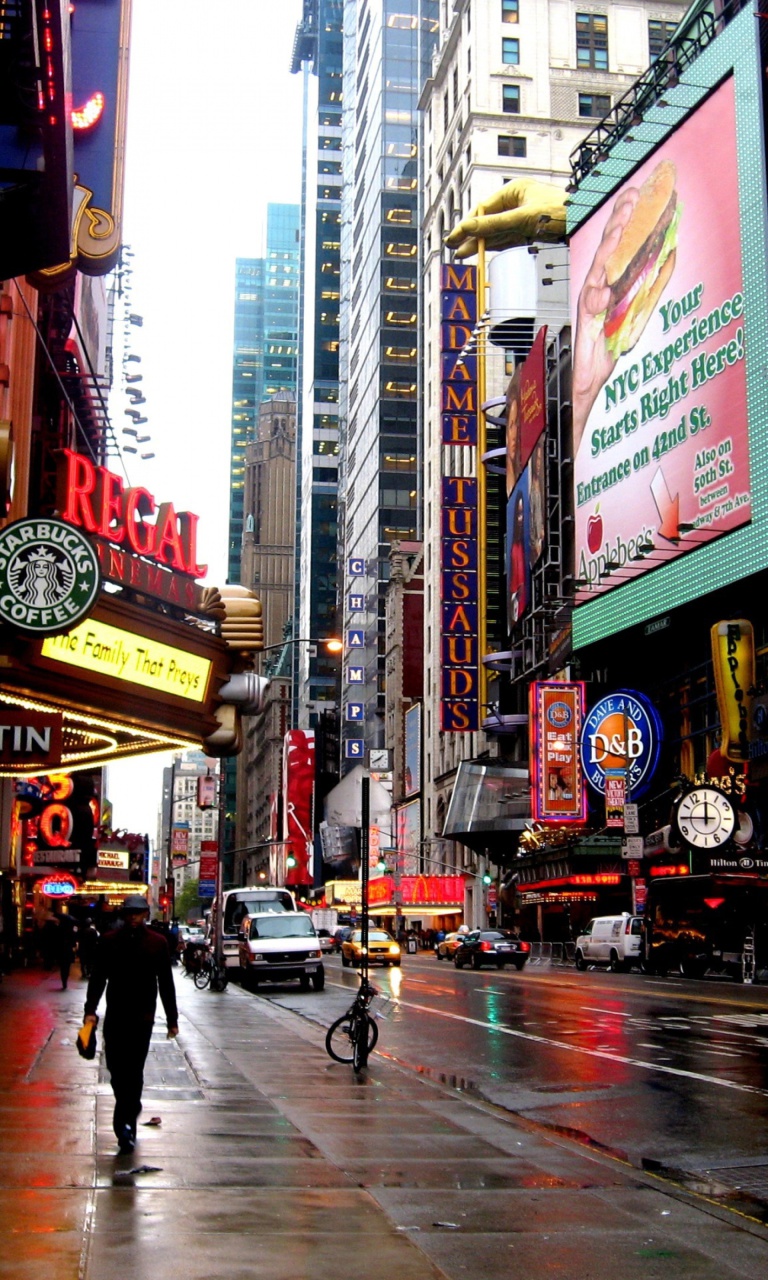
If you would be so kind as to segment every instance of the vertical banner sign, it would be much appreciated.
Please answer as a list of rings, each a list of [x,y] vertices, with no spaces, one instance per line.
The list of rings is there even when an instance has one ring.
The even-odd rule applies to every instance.
[[[173,825],[171,836],[171,845],[172,865],[174,869],[185,867],[188,862],[190,832],[189,825]]]
[[[506,543],[508,625],[510,632],[527,612],[531,603],[531,572],[542,555],[546,531],[546,459],[544,434],[547,418],[546,373],[546,326],[538,334],[528,357],[516,371],[508,387],[506,398],[506,473],[507,508]]]
[[[724,759],[742,764],[750,759],[750,744],[751,703],[756,680],[755,667],[754,633],[751,622],[744,619],[716,623],[711,630],[711,639],[717,699],[721,725],[720,753]]]
[[[478,482],[474,477],[442,477],[441,598],[441,729],[447,732],[472,732],[479,728],[478,609]]]
[[[530,690],[532,813],[537,821],[559,823],[585,823],[587,815],[586,793],[579,753],[579,746],[585,703],[585,687],[583,682],[553,682],[532,682]]]
[[[405,752],[404,793],[406,797],[419,792],[421,788],[421,704],[417,703],[406,710],[405,715]]]
[[[626,776],[623,770],[605,770],[605,779],[606,827],[623,828],[624,824],[624,809],[626,798]]]
[[[313,883],[313,876],[310,861],[313,837],[315,766],[315,731],[291,730],[285,734],[283,765],[283,837],[286,857],[292,854],[295,860],[295,866],[286,868],[285,885],[305,885]]]
[[[476,269],[470,266],[444,264],[441,270],[441,409],[442,443],[446,445],[472,446],[477,444],[477,355],[474,343],[477,314]],[[473,342],[471,353],[467,350],[469,342]]]

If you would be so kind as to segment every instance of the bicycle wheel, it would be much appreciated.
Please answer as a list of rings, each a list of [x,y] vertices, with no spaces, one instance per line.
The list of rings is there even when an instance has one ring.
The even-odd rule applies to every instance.
[[[216,966],[211,977],[211,990],[218,992],[222,992],[226,989],[228,982],[228,974],[226,965]]]
[[[194,974],[194,982],[197,989],[202,990],[209,986],[211,979],[211,969],[209,965],[205,964]]]
[[[354,1053],[352,1033],[352,1014],[348,1012],[333,1023],[326,1034],[326,1048],[328,1053],[334,1060],[347,1065],[354,1065]],[[378,1027],[375,1021],[367,1015],[368,1023],[368,1042],[367,1051],[368,1055],[374,1048],[378,1039]]]

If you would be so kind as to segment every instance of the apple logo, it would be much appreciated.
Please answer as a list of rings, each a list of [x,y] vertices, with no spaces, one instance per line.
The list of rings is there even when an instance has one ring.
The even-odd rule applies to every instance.
[[[602,517],[599,513],[599,503],[593,514],[588,518],[587,525],[587,540],[588,548],[591,554],[596,554],[602,545],[603,531],[603,522]]]

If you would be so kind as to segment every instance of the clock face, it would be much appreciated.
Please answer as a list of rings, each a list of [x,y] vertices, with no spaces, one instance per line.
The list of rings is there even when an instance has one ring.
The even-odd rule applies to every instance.
[[[732,836],[736,823],[735,811],[729,799],[715,788],[701,787],[688,792],[679,802],[677,812],[677,824],[681,835],[688,844],[700,849],[715,848],[721,846]]]

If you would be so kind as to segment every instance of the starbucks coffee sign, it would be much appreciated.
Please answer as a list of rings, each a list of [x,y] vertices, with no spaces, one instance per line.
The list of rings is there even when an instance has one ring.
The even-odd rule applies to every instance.
[[[98,598],[101,582],[99,563],[96,552],[88,538],[70,525],[57,518],[25,518],[12,523],[0,532],[0,621],[18,630],[35,635],[52,635],[69,629],[90,614]]]

